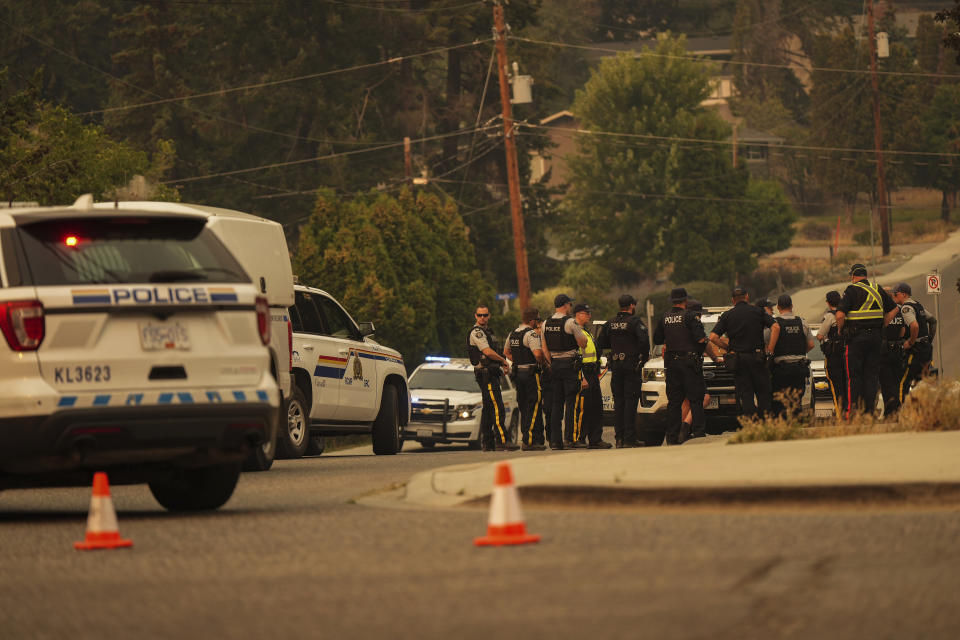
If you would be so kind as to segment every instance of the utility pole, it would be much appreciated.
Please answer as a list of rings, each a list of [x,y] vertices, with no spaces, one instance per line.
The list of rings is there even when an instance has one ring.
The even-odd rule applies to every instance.
[[[530,286],[520,188],[517,153],[515,141],[515,130],[510,99],[511,95],[507,77],[506,30],[502,0],[495,0],[493,7],[494,30],[498,63],[499,86],[502,105],[504,129],[504,141],[512,220],[519,301],[521,309],[530,307]]]
[[[877,71],[877,47],[874,22],[874,0],[868,0],[868,11],[870,60],[873,98],[873,110],[875,130],[875,148],[877,168],[877,210],[879,214],[881,231],[882,256],[888,256],[890,251],[889,207],[887,200],[887,195],[882,148],[882,135],[880,113],[880,106],[879,83]]]

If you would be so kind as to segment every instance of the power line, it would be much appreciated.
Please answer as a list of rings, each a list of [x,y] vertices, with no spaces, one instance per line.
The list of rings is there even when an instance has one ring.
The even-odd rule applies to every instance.
[[[204,180],[212,178],[237,175],[269,169],[290,166],[372,152],[385,150],[403,146],[404,142],[400,141],[367,148],[334,153],[322,156],[298,160],[267,164],[248,168],[208,174],[200,176],[163,181],[159,184],[179,184]],[[410,142],[424,142],[469,133],[469,129],[452,132],[417,139]]]
[[[453,50],[476,46],[491,39],[487,39],[440,48],[424,52],[394,57],[386,60],[339,69],[298,76],[290,78],[263,82],[177,97],[166,98],[130,105],[119,106],[85,112],[80,115],[91,115],[135,109],[139,108],[214,96],[220,96],[236,92],[304,81],[354,71],[368,69],[446,52]]]
[[[701,63],[720,64],[720,62],[694,54],[686,55],[660,54],[651,50],[629,51],[604,47],[540,40],[517,36],[509,36],[512,40],[534,44],[617,54],[626,52],[638,56],[685,60]],[[877,71],[878,75],[934,78],[945,79],[960,79],[960,74],[949,74],[899,71]],[[773,68],[794,69],[795,65],[731,60],[724,60],[721,64]],[[816,71],[840,73],[869,74],[871,70],[819,67],[810,66],[803,69],[810,72]]]

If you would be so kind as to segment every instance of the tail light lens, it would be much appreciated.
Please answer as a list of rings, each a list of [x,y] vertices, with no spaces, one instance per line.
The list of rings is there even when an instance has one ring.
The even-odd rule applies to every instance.
[[[45,334],[45,324],[43,306],[39,301],[33,300],[31,301],[22,301],[0,302],[0,328],[10,348],[15,351],[27,351],[36,350],[42,342]]]
[[[292,337],[292,324],[290,320],[287,321],[288,345],[288,361],[290,364],[290,370],[293,371],[292,360],[292,354],[293,350],[292,345],[293,344]]]
[[[261,340],[264,345],[270,344],[270,311],[268,301],[263,297],[256,297],[255,307],[257,316],[257,325]]]

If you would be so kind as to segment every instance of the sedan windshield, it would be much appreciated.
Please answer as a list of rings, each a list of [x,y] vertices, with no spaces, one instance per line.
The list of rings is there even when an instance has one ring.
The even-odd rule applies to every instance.
[[[420,369],[409,379],[409,388],[414,389],[428,389],[470,392],[478,392],[479,388],[475,378],[473,372],[461,370],[427,369]]]

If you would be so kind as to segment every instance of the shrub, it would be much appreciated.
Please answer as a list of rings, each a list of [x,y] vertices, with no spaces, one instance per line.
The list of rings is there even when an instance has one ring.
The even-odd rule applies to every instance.
[[[800,232],[802,236],[810,240],[828,240],[833,236],[833,231],[829,225],[812,221],[808,221],[802,225]]]
[[[852,238],[854,242],[860,245],[867,246],[871,246],[871,231],[868,229],[853,234]],[[873,234],[874,236],[877,234]]]
[[[898,420],[902,430],[913,431],[937,431],[960,430],[960,381],[940,381],[928,377],[922,381],[910,394],[898,413]]]

